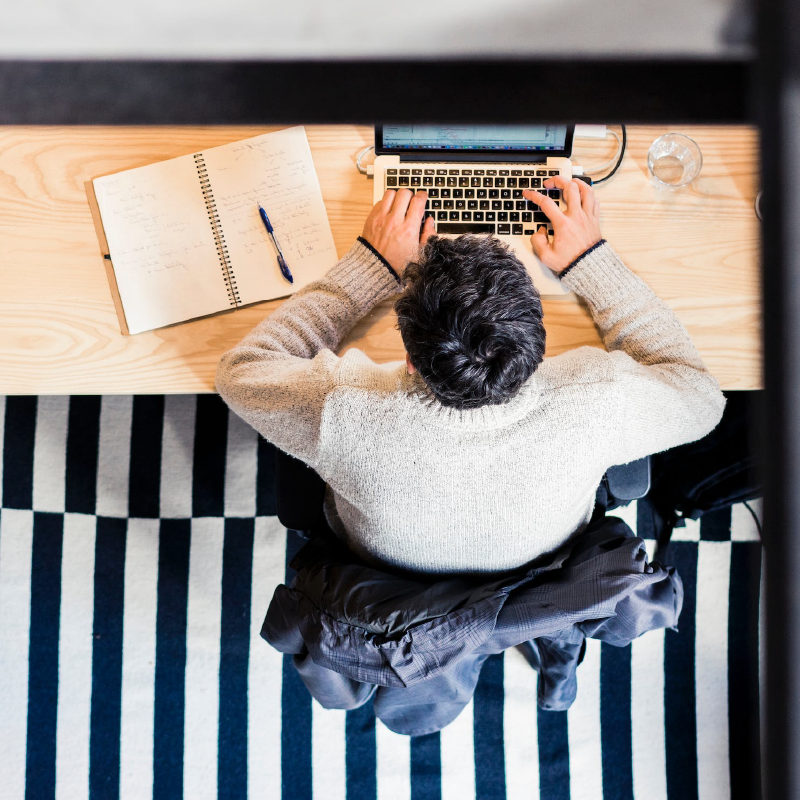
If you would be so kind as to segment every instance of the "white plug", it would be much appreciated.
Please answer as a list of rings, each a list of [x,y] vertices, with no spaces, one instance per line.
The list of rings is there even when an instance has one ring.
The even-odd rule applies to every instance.
[[[605,139],[609,133],[606,125],[576,125],[574,133],[575,138],[584,138]]]

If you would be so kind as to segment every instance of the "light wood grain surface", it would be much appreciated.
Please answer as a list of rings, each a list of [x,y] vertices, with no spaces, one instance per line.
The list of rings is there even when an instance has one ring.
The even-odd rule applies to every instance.
[[[139,166],[273,130],[265,127],[133,128],[65,127],[0,127],[0,394],[133,393],[191,393],[212,391],[217,359],[281,301],[273,301],[134,336],[121,336],[82,183],[98,175]],[[596,189],[602,205],[603,233],[625,259],[679,315],[723,389],[761,388],[759,253],[759,227],[752,207],[757,191],[757,135],[749,128],[681,126],[678,130],[695,138],[705,155],[701,175],[692,187],[678,192],[660,192],[648,182],[646,154],[651,142],[669,127],[629,127],[629,149],[619,173]],[[360,126],[307,126],[307,132],[339,254],[346,252],[359,232],[371,204],[372,184],[355,169],[355,155],[372,140],[372,128]],[[601,346],[595,328],[577,297],[569,296],[544,301],[549,356],[582,345]],[[401,359],[403,352],[389,301],[359,323],[341,348],[358,347],[380,362]],[[615,141],[576,140],[573,162],[589,169],[613,156]]]

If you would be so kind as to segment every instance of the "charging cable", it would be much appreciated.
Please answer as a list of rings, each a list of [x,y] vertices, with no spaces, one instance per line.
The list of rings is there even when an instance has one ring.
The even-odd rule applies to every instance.
[[[593,180],[594,184],[602,183],[612,177],[617,171],[622,162],[626,148],[627,142],[627,137],[626,126],[621,124],[622,138],[614,130],[607,129],[617,140],[619,146],[617,154],[610,160],[604,164],[591,170],[585,170],[585,174],[592,176],[597,173],[601,173],[613,165],[613,167],[610,172],[602,177]]]
[[[359,152],[356,158],[356,166],[359,172],[370,177],[374,177],[374,166],[370,165],[363,167],[361,163],[362,159],[370,150],[374,150],[374,145],[369,145]]]
[[[586,171],[586,174],[595,173],[601,173],[610,168],[615,164],[618,159],[621,146],[621,139],[619,134],[612,129],[606,127],[606,134],[611,134],[617,141],[617,150],[612,158],[611,158],[606,162],[601,165]]]

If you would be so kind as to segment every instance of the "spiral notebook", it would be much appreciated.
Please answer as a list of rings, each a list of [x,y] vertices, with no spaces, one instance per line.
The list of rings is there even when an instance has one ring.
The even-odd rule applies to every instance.
[[[322,276],[336,262],[336,251],[304,127],[294,127],[94,179],[86,185],[123,334],[135,334],[249,304],[286,296]],[[295,282],[287,282],[278,268],[275,248],[258,214],[259,202],[267,211]]]

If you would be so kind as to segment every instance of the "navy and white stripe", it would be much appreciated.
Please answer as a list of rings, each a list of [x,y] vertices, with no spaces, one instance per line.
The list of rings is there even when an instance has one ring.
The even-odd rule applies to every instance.
[[[516,649],[487,659],[473,700],[455,722],[438,734],[411,739],[396,735],[377,722],[369,706],[350,712],[323,710],[307,693],[289,661],[263,643],[257,634],[275,585],[289,577],[286,563],[303,541],[275,519],[273,450],[214,396],[0,398],[0,631],[0,784],[3,798],[217,798],[428,800],[508,798],[637,800],[751,798],[759,796],[759,611],[762,562],[756,522],[743,504],[677,528],[671,553],[688,590],[679,632],[655,632],[620,650],[590,640],[579,675],[579,696],[569,712],[538,712],[535,675]],[[645,537],[647,516],[642,501],[618,512]]]

